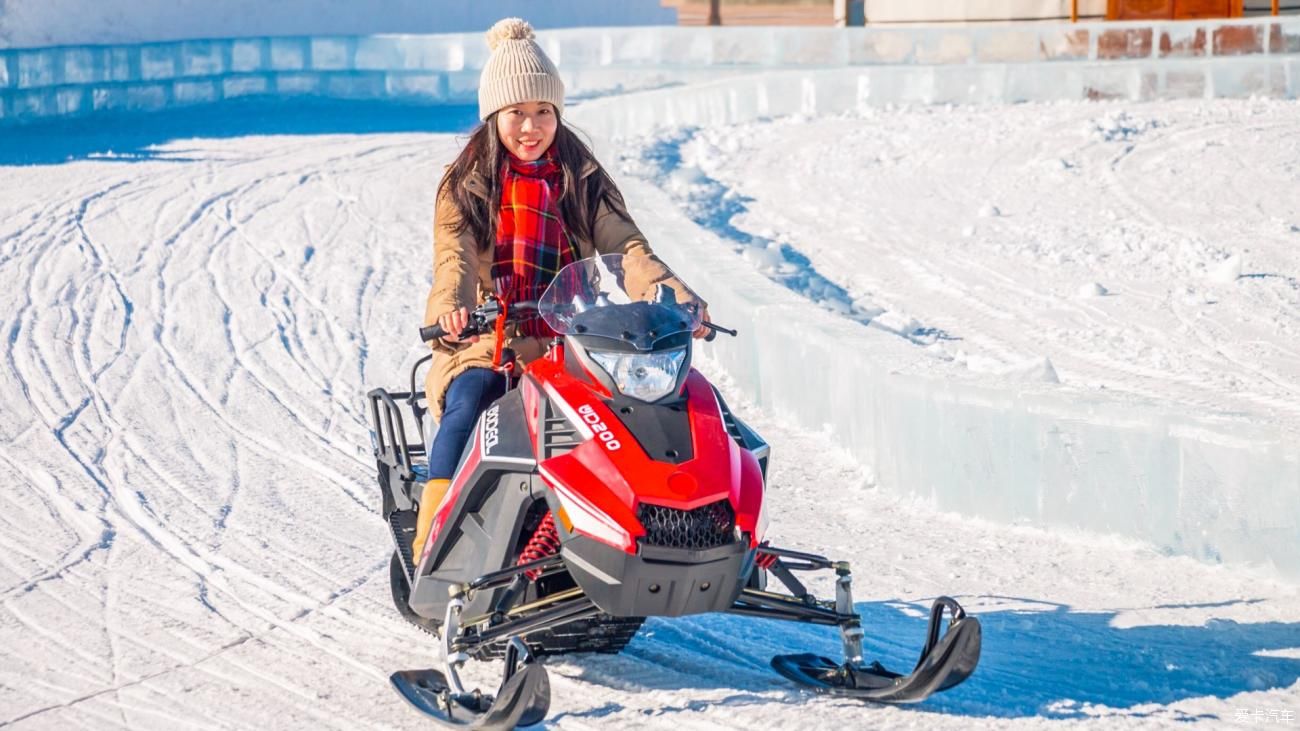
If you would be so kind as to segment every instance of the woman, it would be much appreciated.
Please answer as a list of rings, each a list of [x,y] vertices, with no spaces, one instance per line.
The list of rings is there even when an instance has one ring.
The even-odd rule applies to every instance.
[[[628,214],[619,190],[586,146],[562,122],[564,87],[555,66],[535,41],[532,28],[521,19],[500,20],[487,34],[491,55],[482,72],[479,90],[480,124],[444,176],[438,190],[434,238],[434,281],[426,306],[425,324],[438,323],[450,335],[433,344],[435,356],[426,381],[427,403],[440,424],[429,454],[429,479],[421,497],[413,550],[418,561],[436,512],[480,413],[505,392],[505,376],[493,369],[495,335],[460,338],[470,311],[492,293],[508,302],[536,300],[561,268],[568,264],[600,253],[644,257],[640,281],[673,287],[680,303],[696,302],[707,322],[707,306],[656,258]],[[504,344],[524,364],[542,355],[554,333],[536,317],[512,327]],[[708,330],[702,326],[694,335],[701,338]]]

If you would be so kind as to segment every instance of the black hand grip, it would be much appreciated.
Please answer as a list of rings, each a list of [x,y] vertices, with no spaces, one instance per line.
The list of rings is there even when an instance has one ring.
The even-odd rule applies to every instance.
[[[451,337],[451,334],[446,331],[438,324],[433,325],[421,328],[420,333],[422,340],[426,342],[432,341],[436,339]],[[460,342],[466,342],[469,338],[480,335],[488,328],[476,325],[473,320],[462,329],[459,338]]]
[[[703,339],[707,342],[712,342],[720,332],[734,337],[738,335],[738,331],[716,325],[711,322],[705,321],[700,324],[711,332]]]
[[[429,342],[443,337],[448,334],[440,325],[435,323],[435,324],[420,328],[420,337],[423,342]]]

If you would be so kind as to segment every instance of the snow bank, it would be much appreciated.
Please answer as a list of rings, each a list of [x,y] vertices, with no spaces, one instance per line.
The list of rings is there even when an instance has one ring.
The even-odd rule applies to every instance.
[[[409,34],[480,32],[502,17],[522,16],[538,28],[594,26],[676,25],[676,9],[663,7],[659,0],[620,0],[616,2],[593,2],[589,0],[386,0],[359,2],[352,0],[216,0],[9,0],[0,3],[0,47],[29,47],[95,44],[126,44],[193,39],[271,36]]]
[[[1228,416],[1188,417],[1151,407],[1090,396],[1051,394],[1049,389],[990,389],[965,382],[892,373],[890,362],[909,357],[899,340],[826,312],[737,261],[730,247],[683,216],[664,215],[671,205],[663,192],[639,180],[626,182],[627,199],[656,214],[642,221],[658,249],[693,286],[709,295],[711,311],[722,324],[740,329],[740,338],[720,338],[705,350],[757,404],[804,427],[824,430],[827,439],[873,469],[877,486],[928,502],[941,509],[1006,523],[1079,528],[1149,541],[1162,550],[1213,562],[1265,564],[1292,578],[1300,577],[1300,446],[1271,428]],[[583,124],[595,127],[598,115],[591,106],[582,113]],[[775,459],[807,460],[816,456],[776,454]]]
[[[648,184],[629,180],[628,198],[657,211],[648,233],[687,279],[709,294],[715,317],[744,333],[740,340],[720,339],[708,351],[759,404],[806,427],[826,430],[827,438],[873,468],[879,486],[930,502],[942,509],[1004,522],[1081,528],[1146,540],[1166,551],[1214,562],[1266,564],[1291,577],[1300,577],[1300,445],[1287,433],[1240,416],[1209,414],[1200,419],[1159,406],[1089,394],[1059,394],[1035,385],[988,387],[953,378],[901,375],[893,365],[918,356],[902,341],[830,314],[737,261],[731,247],[685,218],[663,217],[665,193]],[[872,102],[874,72],[907,73],[893,68],[782,73],[721,81],[688,89],[655,91],[590,102],[574,112],[578,123],[604,141],[642,135],[658,126],[738,123],[769,116],[839,112]]]

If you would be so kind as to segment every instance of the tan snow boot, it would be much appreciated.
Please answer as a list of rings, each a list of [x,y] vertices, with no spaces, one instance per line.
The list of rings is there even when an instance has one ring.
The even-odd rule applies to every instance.
[[[450,479],[432,479],[427,482],[423,490],[419,503],[416,533],[412,546],[413,562],[418,564],[434,518],[438,508],[450,485]]]

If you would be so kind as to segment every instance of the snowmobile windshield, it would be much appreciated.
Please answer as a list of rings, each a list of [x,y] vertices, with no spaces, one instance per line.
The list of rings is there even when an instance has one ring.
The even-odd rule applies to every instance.
[[[657,258],[625,255],[596,256],[573,263],[562,269],[539,299],[538,310],[545,322],[560,335],[588,335],[626,342],[641,350],[650,350],[659,340],[675,334],[693,331],[700,326],[700,314],[695,302],[679,303],[676,292],[662,282],[668,276],[675,276]]]

